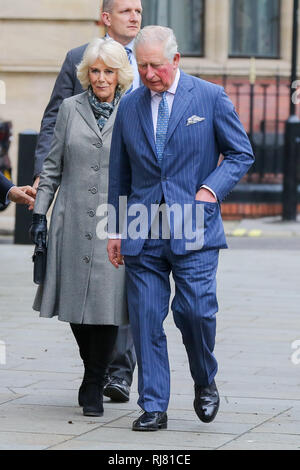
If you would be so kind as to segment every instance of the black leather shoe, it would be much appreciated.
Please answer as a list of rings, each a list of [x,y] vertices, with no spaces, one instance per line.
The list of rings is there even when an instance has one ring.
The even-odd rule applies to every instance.
[[[160,429],[166,429],[168,420],[166,412],[144,412],[138,419],[133,422],[132,429],[134,431],[156,431]]]
[[[104,388],[104,390],[103,395],[110,398],[112,401],[119,402],[125,402],[129,401],[130,389],[130,388],[126,380],[118,377],[111,377],[110,381],[107,384]]]
[[[210,385],[206,386],[202,386],[195,384],[195,393],[194,408],[197,415],[202,422],[208,423],[212,421],[215,417],[217,413],[219,408],[219,404],[220,400],[218,391],[214,380]]]

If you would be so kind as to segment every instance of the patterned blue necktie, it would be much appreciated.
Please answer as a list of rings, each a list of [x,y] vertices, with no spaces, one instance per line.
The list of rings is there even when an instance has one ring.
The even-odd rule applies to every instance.
[[[132,50],[130,48],[126,47],[125,46],[125,50],[127,54],[129,62],[131,63],[129,64],[132,64],[131,53],[132,55]]]
[[[128,58],[129,61],[132,66],[132,50],[130,48],[126,47],[125,46],[125,50],[127,54]],[[125,94],[129,94],[132,91],[133,87],[133,83],[130,88],[127,90]]]
[[[159,163],[161,163],[163,155],[168,127],[169,117],[169,110],[167,101],[166,96],[167,92],[162,92],[162,98],[159,105],[158,112],[157,124],[156,133],[156,144],[157,156]]]

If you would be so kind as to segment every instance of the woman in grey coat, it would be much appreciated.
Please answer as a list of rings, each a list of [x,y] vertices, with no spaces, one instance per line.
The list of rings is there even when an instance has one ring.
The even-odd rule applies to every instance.
[[[51,150],[44,163],[33,213],[33,221],[30,231],[33,242],[37,243],[40,237],[46,242],[47,226],[46,214],[59,188],[52,214],[48,237],[47,266],[44,284],[38,288],[33,308],[41,312],[39,316],[49,318],[55,316],[60,320],[69,322],[79,347],[79,352],[84,364],[84,377],[79,392],[79,403],[83,408],[83,415],[100,417],[103,413],[103,385],[105,372],[110,360],[119,325],[128,323],[124,265],[117,270],[108,262],[106,248],[107,240],[97,237],[97,208],[107,202],[109,158],[113,126],[120,99],[132,82],[133,73],[123,46],[110,39],[95,39],[89,45],[78,68],[77,76],[86,92],[64,100],[58,113]]]

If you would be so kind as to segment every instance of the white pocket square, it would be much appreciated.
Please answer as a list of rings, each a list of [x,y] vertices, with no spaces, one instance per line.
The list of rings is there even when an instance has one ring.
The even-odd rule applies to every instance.
[[[186,124],[188,126],[194,124],[198,123],[196,122],[201,122],[205,120],[205,118],[204,117],[200,117],[196,115],[192,115],[194,116],[189,117]]]

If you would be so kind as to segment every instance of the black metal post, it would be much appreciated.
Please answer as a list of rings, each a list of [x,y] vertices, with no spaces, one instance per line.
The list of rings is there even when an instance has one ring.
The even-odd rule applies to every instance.
[[[297,80],[297,65],[298,43],[298,30],[299,8],[299,0],[294,0],[293,15],[293,27],[292,50],[292,57],[291,76],[290,99],[290,115],[296,115],[296,107],[295,109],[296,104],[292,98],[294,91],[292,87],[293,82]]]
[[[255,59],[253,56],[250,60],[249,79],[250,90],[249,97],[249,130],[248,134],[251,145],[253,149],[254,155],[256,152],[254,141],[254,102],[255,94],[254,94],[256,78],[256,72]],[[257,157],[252,167],[250,172],[252,176],[252,182],[254,175],[257,176]]]
[[[282,216],[283,220],[287,220],[291,221],[296,220],[297,214],[297,140],[300,135],[300,121],[295,112],[295,104],[292,99],[293,91],[292,85],[297,77],[297,53],[298,21],[298,16],[299,0],[294,0],[293,17],[293,31],[291,69],[290,98],[290,115],[286,123],[285,134],[285,145],[284,168],[283,201],[283,211]]]
[[[19,134],[18,151],[18,178],[17,185],[20,186],[31,185],[33,180],[34,160],[34,156],[37,140],[38,133],[30,130]],[[15,227],[14,240],[14,244],[31,244],[29,237],[28,232],[32,217],[32,212],[28,210],[27,206],[20,205],[16,205]]]
[[[273,155],[274,160],[273,167],[273,171],[276,176],[276,180],[277,179],[279,171],[279,158],[278,154],[279,154],[278,150],[279,140],[279,110],[280,88],[280,78],[278,74],[276,77],[276,98],[275,126],[275,132],[274,153],[274,157]]]
[[[282,216],[283,220],[292,221],[296,220],[297,214],[297,187],[298,183],[297,178],[297,142],[300,135],[300,121],[298,117],[294,115],[289,117],[288,121],[286,122],[285,137],[284,179],[283,184],[283,211]]]
[[[267,125],[267,89],[269,86],[269,84],[261,84],[261,86],[263,90],[263,118],[262,120],[263,124],[262,133],[263,131],[262,140],[262,151],[260,165],[260,178],[262,182],[265,175],[265,170],[267,167],[266,143]]]
[[[240,113],[240,88],[244,85],[241,83],[233,83],[233,85],[235,88],[236,102],[235,107],[238,114]]]
[[[254,121],[254,90],[255,84],[251,83],[250,84],[250,106],[249,125],[249,138],[252,145],[253,145]]]

